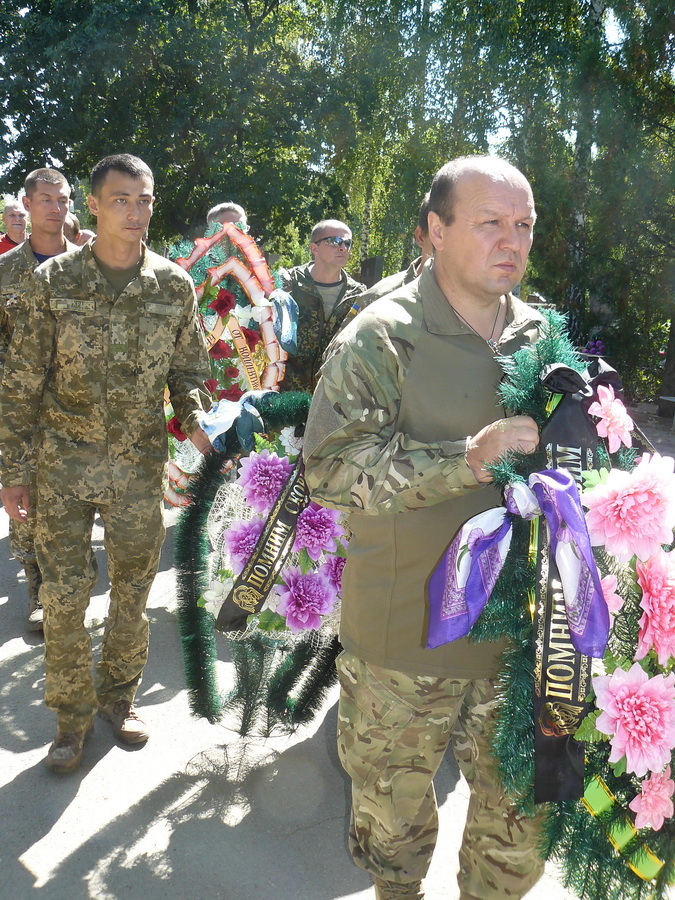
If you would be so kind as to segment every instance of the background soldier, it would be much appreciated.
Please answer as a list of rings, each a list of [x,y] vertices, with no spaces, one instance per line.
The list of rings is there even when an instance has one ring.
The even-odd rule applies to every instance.
[[[365,285],[357,282],[344,271],[353,242],[352,233],[347,225],[337,220],[324,220],[315,225],[311,234],[310,251],[313,258],[312,262],[282,272],[283,288],[292,295],[299,307],[298,332],[298,352],[287,360],[283,389],[313,391],[318,377],[322,356],[329,342],[343,324],[355,299],[365,291]]]
[[[69,202],[70,188],[64,176],[55,169],[43,168],[32,172],[26,177],[22,211],[24,227],[28,212],[31,216],[31,233],[24,242],[0,256],[0,375],[20,307],[32,273],[39,264],[56,255],[76,248],[64,238],[63,228]],[[25,569],[29,597],[27,627],[29,631],[41,631],[43,626],[43,612],[39,599],[41,576],[35,553],[34,540],[35,514],[33,508],[25,521],[10,520],[10,551]],[[30,476],[33,495],[35,492],[35,473],[31,465]]]
[[[244,233],[248,233],[249,229],[246,211],[240,205],[230,201],[226,201],[218,204],[211,208],[207,214],[207,226],[215,224],[222,225],[226,223],[237,224]]]
[[[82,246],[91,238],[95,236],[94,232],[88,229],[82,229],[80,223],[79,219],[71,210],[67,215],[64,227],[64,233],[67,239],[76,246]]]
[[[36,548],[43,579],[40,596],[44,608],[46,704],[57,711],[57,732],[45,762],[53,771],[73,771],[80,765],[84,741],[97,708],[123,742],[144,743],[149,733],[132,705],[147,657],[148,629],[145,606],[158,563],[164,533],[162,501],[167,452],[163,397],[166,384],[183,429],[204,453],[210,445],[197,421],[208,399],[202,385],[209,372],[192,280],[179,267],[148,250],[142,242],[153,210],[153,174],[143,161],[125,153],[104,158],[92,170],[89,208],[99,221],[96,241],[50,261],[36,271],[15,328],[5,366],[0,401],[4,414],[0,429],[4,505],[11,518],[24,519],[31,505],[26,474],[31,437],[39,424],[41,437],[38,453]],[[92,648],[83,620],[96,575],[90,541],[95,513],[103,520],[111,586],[110,604],[95,681],[92,677]]]

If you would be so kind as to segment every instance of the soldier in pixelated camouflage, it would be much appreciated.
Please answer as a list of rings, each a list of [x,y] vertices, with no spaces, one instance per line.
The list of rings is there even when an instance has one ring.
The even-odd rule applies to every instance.
[[[69,772],[79,768],[86,737],[97,709],[124,743],[146,742],[149,732],[134,707],[134,698],[147,659],[148,625],[145,608],[164,536],[162,496],[166,474],[167,446],[163,398],[166,384],[183,430],[204,453],[210,445],[197,420],[209,401],[202,384],[210,372],[191,279],[177,266],[149,250],[143,242],[152,214],[154,178],[144,161],[125,153],[104,158],[92,171],[89,208],[97,218],[97,237],[85,246],[44,263],[34,273],[17,319],[4,367],[0,395],[3,502],[10,517],[24,521],[31,504],[28,476],[33,433],[41,429],[37,449],[36,553],[43,580],[39,595],[44,609],[46,704],[57,713],[57,732],[45,763],[54,771]],[[96,575],[91,545],[91,530],[97,512],[103,522],[111,585],[110,604],[95,679],[92,672],[92,648],[83,620]]]
[[[526,416],[506,418],[495,393],[502,373],[495,354],[509,354],[538,339],[541,316],[511,293],[522,278],[532,240],[535,212],[531,189],[524,175],[503,160],[472,156],[447,163],[433,178],[429,200],[428,227],[435,254],[416,279],[372,303],[345,327],[328,349],[307,424],[304,449],[307,481],[313,500],[348,513],[352,533],[343,580],[340,638],[345,650],[338,659],[341,693],[338,714],[338,746],[342,764],[353,782],[349,844],[354,861],[371,874],[379,900],[419,900],[436,841],[438,823],[433,778],[450,743],[472,795],[460,855],[458,880],[461,900],[499,900],[522,897],[540,877],[544,863],[537,851],[540,821],[519,815],[501,788],[490,742],[495,686],[504,644],[463,640],[427,650],[427,581],[456,531],[471,516],[501,503],[485,467],[511,448],[532,453],[540,440],[535,422]]]
[[[76,248],[64,236],[64,222],[69,208],[70,186],[61,172],[48,168],[40,168],[29,173],[24,182],[25,196],[21,199],[24,215],[30,214],[31,232],[24,241],[0,256],[0,374],[2,369],[17,317],[33,270],[49,258]],[[33,508],[25,521],[10,519],[9,536],[11,552],[24,568],[28,591],[28,605],[26,626],[29,631],[38,632],[43,629],[43,612],[39,597],[39,589],[42,579],[35,552],[34,541],[35,514]],[[34,468],[30,467],[30,482],[35,493]]]

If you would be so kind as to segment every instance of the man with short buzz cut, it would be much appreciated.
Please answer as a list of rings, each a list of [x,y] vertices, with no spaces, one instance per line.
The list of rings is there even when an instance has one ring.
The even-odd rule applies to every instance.
[[[433,254],[433,245],[429,235],[428,224],[429,194],[427,193],[421,204],[418,217],[418,223],[415,229],[414,236],[415,242],[422,254],[412,261],[408,268],[384,278],[369,289],[359,298],[359,306],[362,310],[379,298],[410,282],[419,276],[425,263]]]
[[[542,817],[523,817],[502,787],[490,741],[496,713],[496,688],[505,642],[474,643],[468,637],[431,649],[427,647],[427,589],[430,577],[455,533],[470,517],[499,504],[488,467],[509,451],[534,452],[540,439],[535,421],[526,416],[507,417],[495,394],[503,373],[496,358],[538,341],[543,318],[511,293],[522,278],[533,239],[535,212],[531,187],[524,175],[506,161],[488,155],[455,159],[436,172],[430,189],[428,222],[434,255],[417,278],[374,302],[350,321],[329,348],[309,413],[303,451],[306,479],[313,500],[347,513],[351,534],[343,576],[340,637],[344,650],[337,661],[341,690],[338,713],[338,747],[341,761],[352,781],[352,813],[348,842],[354,861],[372,876],[377,900],[420,900],[437,837],[438,820],[433,780],[449,744],[469,785],[470,803],[459,858],[459,900],[515,900],[524,896],[541,876],[545,864],[538,850]]]
[[[27,236],[26,226],[27,224],[27,213],[18,199],[10,198],[6,200],[2,216],[2,220],[7,232],[0,236],[0,255],[7,252],[26,240]]]
[[[366,290],[365,285],[354,280],[344,271],[353,245],[352,232],[346,224],[338,220],[328,219],[315,224],[310,239],[311,262],[281,272],[284,289],[293,296],[299,308],[298,331],[298,352],[287,360],[283,389],[312,391],[315,387],[323,354],[330,341],[343,324],[355,301]]]
[[[207,225],[231,223],[239,225],[244,232],[248,233],[249,229],[246,212],[242,206],[231,201],[227,201],[216,205],[210,209],[207,215]]]
[[[31,232],[27,239],[0,257],[0,376],[17,317],[33,271],[39,264],[59,254],[76,248],[64,238],[63,230],[70,197],[70,186],[61,172],[50,168],[41,168],[30,173],[25,180],[25,195],[22,199],[24,218],[31,213]],[[26,626],[29,631],[41,631],[43,626],[43,612],[39,597],[39,588],[42,580],[34,543],[35,512],[33,508],[25,521],[10,520],[9,537],[11,552],[24,568],[28,591],[28,609]],[[35,487],[35,471],[32,465],[30,471],[31,484]]]
[[[73,772],[80,766],[84,742],[97,709],[123,743],[140,744],[148,740],[148,731],[133,703],[147,658],[148,628],[145,606],[158,565],[164,531],[162,502],[168,452],[164,410],[165,385],[183,430],[203,453],[211,447],[198,422],[209,401],[202,385],[209,373],[205,342],[199,321],[193,282],[181,268],[149,250],[143,241],[154,208],[154,177],[145,162],[126,153],[102,159],[91,172],[90,212],[97,217],[97,237],[83,247],[47,261],[35,271],[15,327],[5,365],[0,396],[3,503],[10,517],[24,521],[31,506],[27,474],[33,436],[38,432],[37,465],[36,552],[43,579],[39,597],[44,608],[46,704],[57,713],[56,735],[45,762],[55,772]],[[103,521],[111,587],[110,602],[95,680],[92,676],[92,647],[83,619],[97,575],[90,542],[95,514]]]

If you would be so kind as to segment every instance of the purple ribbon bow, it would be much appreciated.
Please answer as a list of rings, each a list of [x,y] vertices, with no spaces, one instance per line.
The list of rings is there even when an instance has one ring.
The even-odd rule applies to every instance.
[[[609,616],[591,546],[585,519],[575,481],[566,469],[541,471],[530,476],[529,483],[547,522],[551,549],[560,573],[572,646],[581,654],[601,658],[606,647],[609,633]],[[434,648],[467,635],[488,601],[503,565],[508,547],[507,539],[515,514],[531,518],[531,509],[524,510],[514,499],[512,491],[506,490],[506,505],[501,520],[489,533],[484,534],[479,523],[486,514],[476,516],[465,524],[446,551],[431,577],[429,584],[430,612],[427,647]],[[460,573],[462,556],[468,552],[470,556],[469,575]]]

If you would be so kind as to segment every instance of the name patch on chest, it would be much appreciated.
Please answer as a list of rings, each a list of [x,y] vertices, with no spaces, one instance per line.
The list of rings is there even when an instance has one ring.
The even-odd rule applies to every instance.
[[[153,302],[147,302],[144,306],[144,312],[154,315],[160,315],[167,316],[180,313],[181,310],[171,305]]]
[[[96,301],[92,300],[68,298],[61,298],[55,297],[50,300],[50,309],[60,311],[92,312],[96,312]]]

